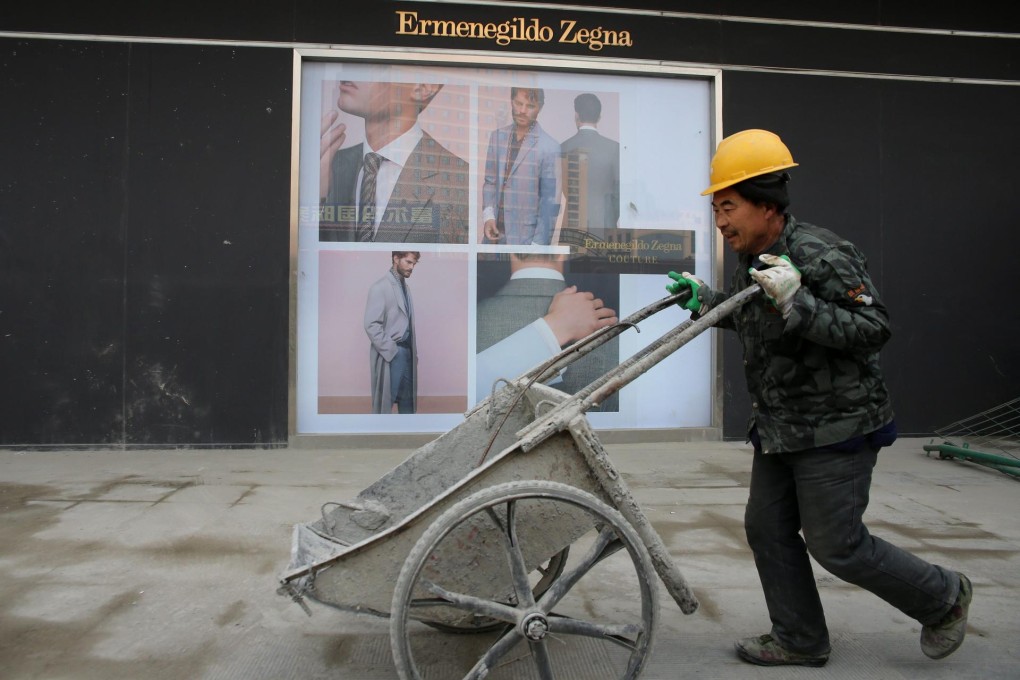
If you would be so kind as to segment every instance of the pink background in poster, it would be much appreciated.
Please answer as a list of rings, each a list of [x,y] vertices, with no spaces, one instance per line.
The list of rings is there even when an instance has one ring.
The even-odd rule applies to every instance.
[[[370,394],[369,341],[364,329],[364,307],[370,285],[388,273],[391,263],[391,251],[354,252],[329,250],[319,252],[319,295],[318,396],[364,396]],[[463,253],[442,253],[425,251],[408,282],[413,294],[418,356],[418,398],[433,396],[463,396],[466,404],[468,343],[467,334],[468,287],[467,255]]]

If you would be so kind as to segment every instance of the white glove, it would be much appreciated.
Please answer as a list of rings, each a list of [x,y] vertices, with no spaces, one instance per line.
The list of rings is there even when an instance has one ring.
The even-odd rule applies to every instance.
[[[787,255],[777,256],[769,254],[763,254],[758,257],[764,265],[768,265],[769,269],[757,270],[752,268],[748,270],[752,277],[761,287],[772,302],[782,314],[783,318],[787,318],[792,310],[794,295],[801,285],[801,273],[792,263]]]

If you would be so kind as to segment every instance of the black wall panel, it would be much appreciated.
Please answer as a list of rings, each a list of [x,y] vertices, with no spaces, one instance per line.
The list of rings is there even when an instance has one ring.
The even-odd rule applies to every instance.
[[[902,384],[899,412],[922,432],[1016,398],[1020,389],[1020,315],[1015,304],[1020,285],[1014,275],[1017,266],[1016,235],[1020,220],[1020,204],[1017,200],[1017,160],[1020,156],[1020,138],[1013,117],[1001,113],[1020,110],[1020,88],[908,86],[883,87],[883,103],[890,113],[884,120],[882,166],[884,181],[881,206],[889,253],[886,277],[895,281],[889,297],[899,314],[898,336],[887,355],[891,378]]]
[[[1020,219],[1020,205],[1015,200],[1015,159],[1020,157],[1020,141],[1010,117],[998,113],[1020,108],[1020,90],[1014,88],[737,73],[724,74],[724,128],[727,133],[754,126],[774,130],[786,141],[800,166],[791,170],[791,212],[801,220],[827,227],[855,242],[868,256],[869,268],[890,311],[894,334],[881,356],[902,431],[922,435],[1015,397],[1020,380],[1020,356],[1014,340],[1020,332],[1020,319],[1012,302],[1020,287],[1009,275],[1017,257],[1009,241]],[[729,336],[724,341],[725,435],[742,438],[750,407],[744,388],[739,344]],[[725,271],[731,272],[736,259],[727,252]]]
[[[4,161],[0,169],[0,240],[4,282],[0,312],[0,350],[5,388],[0,393],[0,444],[262,444],[287,441],[290,127],[292,58],[288,51],[184,46],[10,40],[0,42],[5,101],[20,103],[3,107]]]
[[[125,405],[126,441],[131,444],[264,443],[286,441],[291,89],[291,54],[278,50],[146,45],[133,47],[130,107],[130,214],[126,250],[127,289],[125,302],[127,326]]]
[[[170,38],[197,38],[227,40],[250,40],[284,42],[294,40],[293,21],[296,2],[255,4],[248,2],[223,0],[216,2],[200,0],[106,0],[102,3],[86,3],[73,0],[45,0],[38,2],[9,2],[0,8],[0,30],[13,31],[113,36],[140,36]]]
[[[0,443],[105,443],[121,438],[124,346],[124,244],[126,188],[127,46],[112,44],[1,40],[0,45],[0,81],[4,104],[0,111],[0,129],[4,129],[0,168],[0,375]]]
[[[819,2],[815,0],[784,0],[780,2],[763,2],[759,0],[630,0],[624,4],[616,0],[560,0],[559,4],[616,8],[624,5],[629,8],[678,13],[701,13],[720,16],[749,17],[880,26],[891,26],[995,32],[1016,32],[1020,27],[1020,14],[1013,8],[997,0],[979,0],[963,3],[958,0],[928,0],[921,5],[914,0],[876,0],[852,2]]]

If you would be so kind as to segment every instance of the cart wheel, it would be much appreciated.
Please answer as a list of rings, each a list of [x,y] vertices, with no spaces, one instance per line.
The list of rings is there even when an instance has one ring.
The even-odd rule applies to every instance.
[[[469,618],[465,618],[456,622],[444,622],[424,620],[422,622],[438,630],[449,633],[484,633],[502,629],[506,624],[491,618],[472,614]],[[532,574],[538,580],[532,589],[534,598],[539,599],[560,575],[564,569],[569,553],[569,548],[565,548],[542,565]],[[514,597],[510,593],[504,601],[510,601]]]
[[[656,577],[648,553],[634,529],[620,513],[584,490],[560,483],[545,481],[516,481],[493,486],[459,501],[442,514],[419,539],[405,561],[396,584],[390,614],[391,646],[398,673],[403,680],[419,680],[423,677],[501,678],[554,678],[558,673],[589,678],[637,678],[651,649],[658,608]],[[499,622],[498,632],[487,635],[445,637],[413,624],[412,619],[463,629],[463,621],[484,620]],[[550,562],[562,553],[563,563],[536,598],[535,566]]]

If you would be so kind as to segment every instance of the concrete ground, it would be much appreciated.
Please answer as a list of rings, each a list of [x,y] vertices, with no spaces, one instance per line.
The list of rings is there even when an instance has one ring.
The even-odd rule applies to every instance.
[[[196,679],[200,678],[381,680],[395,678],[386,619],[349,613],[311,602],[312,616],[276,591],[277,577],[287,566],[292,524],[316,520],[324,502],[350,499],[405,458],[411,451],[289,448],[276,450],[0,451],[0,677],[5,680]],[[768,631],[769,623],[753,564],[743,539],[741,523],[749,476],[749,447],[728,442],[607,446],[609,454],[702,603],[696,614],[685,616],[660,586],[661,610],[656,644],[642,677],[653,680],[680,678],[1019,678],[1020,662],[1020,480],[983,467],[926,456],[921,447],[929,440],[903,439],[881,454],[867,519],[872,532],[937,563],[966,572],[975,587],[968,637],[960,651],[940,662],[925,658],[918,647],[919,625],[865,591],[846,585],[819,569],[816,573],[833,638],[833,654],[825,668],[762,668],[740,663],[731,651],[734,638]],[[592,597],[610,599],[621,596],[609,585]]]

